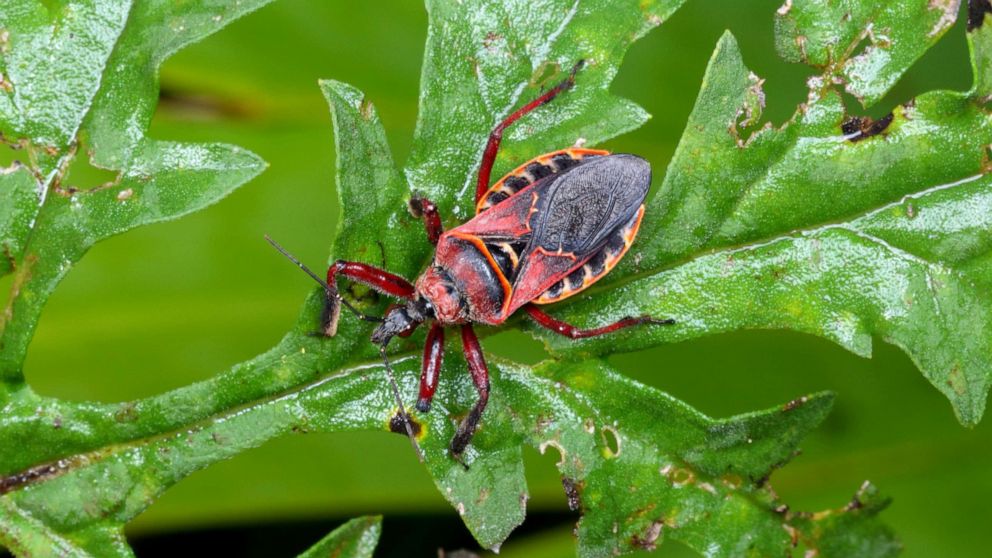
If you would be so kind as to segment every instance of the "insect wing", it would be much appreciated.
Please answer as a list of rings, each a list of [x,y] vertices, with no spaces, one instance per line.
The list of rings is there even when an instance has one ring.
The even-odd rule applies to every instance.
[[[527,220],[530,236],[526,251],[522,254],[520,267],[514,279],[512,296],[503,309],[507,316],[524,304],[537,298],[555,283],[583,264],[599,251],[613,234],[630,223],[639,212],[650,187],[651,169],[647,161],[633,155],[617,154],[590,160],[565,172],[534,184],[529,190],[532,203]]]

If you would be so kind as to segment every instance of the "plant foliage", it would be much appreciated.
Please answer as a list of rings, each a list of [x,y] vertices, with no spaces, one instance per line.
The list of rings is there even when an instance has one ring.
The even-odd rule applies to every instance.
[[[775,17],[781,55],[819,68],[807,100],[784,127],[761,126],[762,81],[747,70],[731,35],[718,43],[684,137],[648,213],[636,248],[602,286],[563,308],[564,316],[582,325],[642,313],[675,317],[679,324],[578,343],[549,340],[554,358],[532,367],[491,357],[493,400],[462,467],[445,450],[460,417],[475,399],[461,357],[449,355],[433,412],[416,416],[430,475],[483,546],[496,549],[523,519],[528,496],[520,454],[524,444],[555,453],[569,505],[584,513],[577,530],[581,556],[608,556],[676,539],[709,556],[782,555],[801,547],[822,556],[890,556],[899,546],[875,515],[888,503],[867,483],[845,507],[813,514],[790,510],[769,487],[769,475],[793,456],[801,439],[827,415],[833,397],[814,394],[769,410],[718,420],[615,372],[600,358],[608,353],[740,328],[781,327],[821,335],[867,357],[874,333],[904,349],[953,404],[963,423],[974,424],[983,412],[989,371],[989,183],[983,176],[988,165],[989,33],[979,13],[969,36],[976,75],[971,92],[930,92],[877,121],[846,114],[841,87],[871,105],[954,22],[958,3],[893,1],[786,3]],[[314,338],[323,293],[312,291],[294,328],[270,351],[205,381],[146,399],[118,404],[74,403],[36,395],[23,381],[22,363],[42,308],[59,281],[96,241],[143,224],[178,217],[216,201],[261,171],[265,163],[237,146],[174,143],[145,136],[157,99],[157,68],[174,51],[267,2],[13,0],[0,5],[0,134],[25,160],[0,171],[2,270],[14,279],[0,327],[0,448],[0,493],[0,543],[19,555],[131,556],[122,528],[165,490],[192,472],[289,432],[387,429],[396,410],[366,324],[343,317],[336,338]],[[335,81],[320,82],[333,118],[338,159],[337,182],[343,213],[331,257],[387,264],[392,272],[414,277],[431,256],[421,225],[404,208],[413,190],[434,199],[452,224],[469,217],[474,172],[490,129],[505,115],[560,79],[578,59],[588,61],[573,90],[515,124],[507,133],[496,174],[534,155],[580,142],[598,144],[645,122],[645,111],[607,91],[628,46],[677,10],[683,0],[428,1],[429,27],[417,126],[410,161],[401,169],[394,163],[376,110],[358,89]],[[346,525],[305,555],[336,551],[367,557],[378,536],[378,521],[364,518]],[[113,171],[117,178],[96,188],[75,191],[63,182],[68,164],[85,153],[92,165]],[[417,337],[393,347],[401,391],[414,394],[419,367]],[[365,311],[382,311],[384,304],[355,290]]]

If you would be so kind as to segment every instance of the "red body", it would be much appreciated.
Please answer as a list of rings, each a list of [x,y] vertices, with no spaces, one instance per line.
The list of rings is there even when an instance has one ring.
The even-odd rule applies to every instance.
[[[520,307],[531,302],[553,302],[575,294],[605,275],[622,257],[633,240],[643,212],[643,201],[650,184],[650,166],[642,159],[629,155],[612,155],[604,151],[570,149],[542,156],[527,163],[497,182],[481,200],[475,218],[440,235],[432,264],[416,282],[416,292],[430,302],[435,312],[435,319],[444,325],[468,323],[501,324]],[[507,182],[514,184],[520,189],[509,193]],[[553,297],[549,292],[558,283],[560,287]],[[563,283],[575,272],[575,282]],[[498,200],[493,206],[484,203],[494,198]]]

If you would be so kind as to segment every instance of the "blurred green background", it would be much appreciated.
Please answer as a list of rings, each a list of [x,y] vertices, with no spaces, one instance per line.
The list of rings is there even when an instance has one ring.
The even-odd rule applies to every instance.
[[[267,349],[289,328],[311,283],[261,240],[268,232],[316,268],[326,261],[338,209],[333,191],[334,163],[331,121],[316,80],[328,77],[358,86],[377,105],[398,162],[407,156],[415,120],[427,14],[418,1],[280,0],[169,59],[162,68],[162,99],[150,134],[163,139],[230,142],[251,149],[270,163],[269,170],[214,207],[176,222],[143,228],[98,245],[67,278],[48,305],[27,361],[27,378],[39,393],[75,400],[119,401],[147,396],[200,380]],[[839,396],[830,418],[803,444],[804,453],[772,477],[772,485],[795,510],[843,506],[863,481],[869,478],[894,499],[884,516],[906,545],[905,557],[987,556],[992,494],[992,418],[971,431],[957,424],[947,400],[932,388],[900,351],[878,340],[873,360],[862,360],[825,341],[797,334],[759,331],[714,337],[612,358],[618,369],[718,417],[774,406],[811,391],[834,390]],[[463,546],[468,535],[401,437],[378,432],[287,437],[196,474],[179,484],[129,527],[140,552],[173,539],[180,549],[189,531],[225,527],[230,539],[257,533],[295,533],[293,525],[318,526],[318,533],[353,515],[382,512],[387,518],[383,540],[420,537],[429,548]],[[651,161],[659,178],[672,154],[693,103],[707,61],[723,29],[730,29],[740,41],[746,64],[767,81],[767,119],[781,124],[804,98],[808,68],[780,61],[773,49],[773,14],[781,0],[690,0],[680,12],[632,48],[613,89],[643,105],[655,117],[641,129],[609,143],[608,149],[638,153]],[[571,521],[552,460],[529,450],[527,462],[535,521],[503,547],[502,556],[571,556]],[[971,79],[962,13],[957,26],[915,66],[882,103],[865,111],[851,103],[852,110],[877,116],[917,94],[934,88],[967,89]],[[541,345],[517,333],[508,331],[486,341],[488,351],[531,362],[541,359]],[[81,166],[72,171],[68,184],[86,187],[105,178]],[[289,557],[318,538],[276,541]],[[666,543],[656,556],[688,556],[686,549]]]

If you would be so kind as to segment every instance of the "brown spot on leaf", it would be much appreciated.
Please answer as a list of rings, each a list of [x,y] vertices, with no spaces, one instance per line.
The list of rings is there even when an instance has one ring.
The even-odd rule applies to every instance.
[[[632,546],[650,551],[656,550],[656,544],[662,532],[663,522],[655,520],[644,533],[643,536],[636,534],[632,536],[631,541]]]
[[[480,491],[479,496],[476,501],[476,505],[482,505],[490,496],[491,492],[489,488],[484,487]]]
[[[61,460],[44,464],[33,467],[21,472],[6,476],[0,478],[0,495],[8,493],[30,483],[54,477],[60,474],[69,468],[70,464],[69,460]]]
[[[490,31],[492,32],[488,32],[483,40],[483,46],[488,50],[492,50],[495,44],[503,40],[503,36],[497,33]]]
[[[957,395],[962,396],[967,392],[967,383],[959,364],[956,362],[948,374],[947,385],[952,388]]]
[[[412,418],[408,413],[404,414],[398,412],[390,418],[389,425],[389,430],[394,433],[405,435],[407,435],[407,432],[405,424],[408,421],[415,437],[421,433],[421,424]]]
[[[967,31],[971,32],[983,25],[986,14],[992,12],[992,0],[969,0],[968,7],[968,14]]]
[[[791,544],[794,547],[798,545],[799,539],[799,532],[796,528],[792,526],[787,524],[783,524],[783,527],[789,535]]]
[[[894,116],[891,112],[878,120],[874,120],[867,116],[853,116],[848,118],[841,126],[843,132],[850,142],[855,143],[882,133],[886,130],[893,120]]]
[[[359,112],[362,117],[366,120],[371,120],[373,115],[374,105],[369,101],[368,101],[364,96],[360,103],[359,108]]]
[[[133,403],[123,403],[120,407],[114,414],[114,421],[121,423],[126,423],[135,421],[138,417],[138,413]]]
[[[793,400],[787,403],[783,407],[783,412],[788,412],[796,409],[804,405],[808,402],[808,397],[804,396]]]

